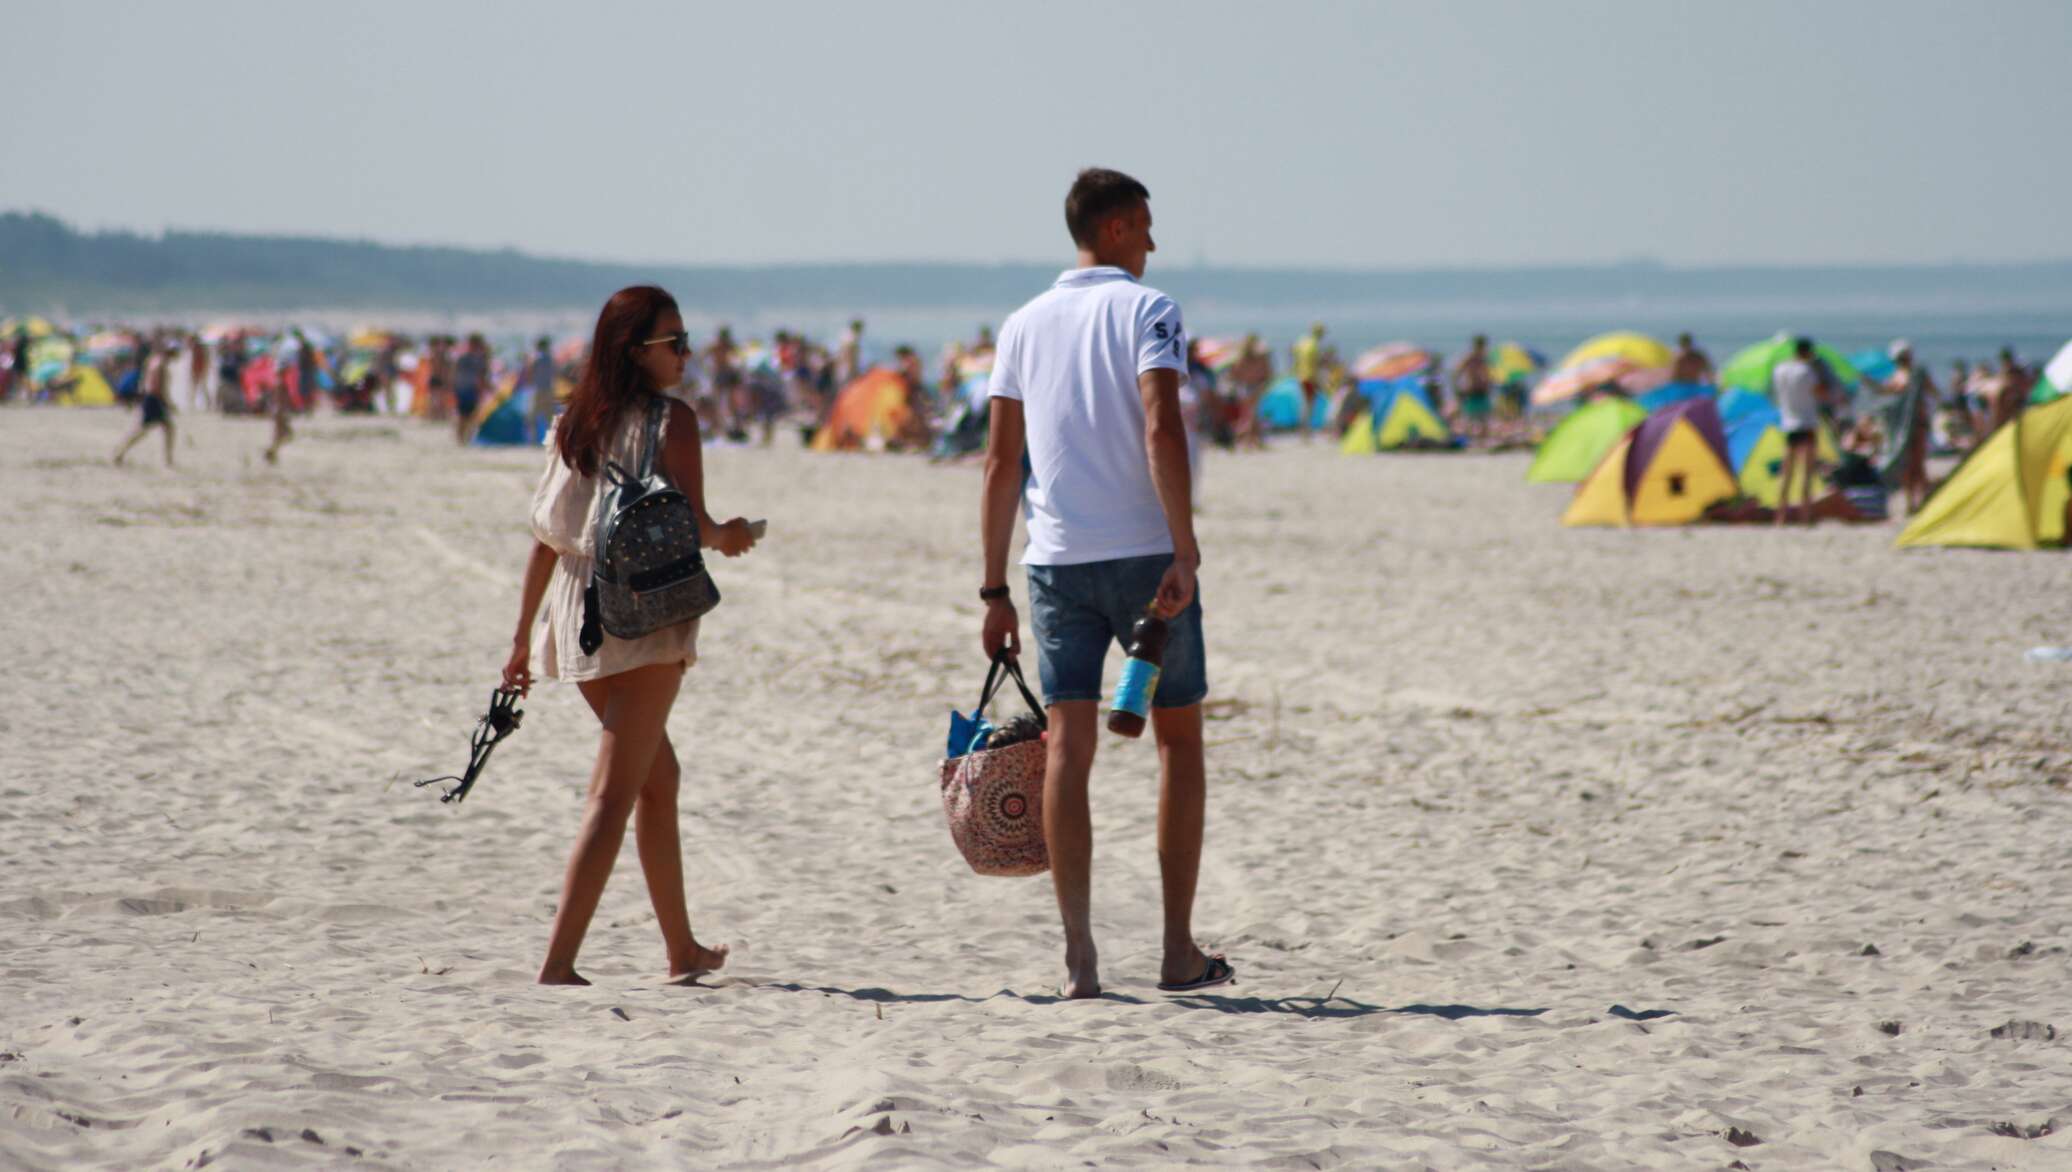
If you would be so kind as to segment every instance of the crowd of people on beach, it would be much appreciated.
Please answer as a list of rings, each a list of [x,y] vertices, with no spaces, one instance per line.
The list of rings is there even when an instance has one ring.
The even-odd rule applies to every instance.
[[[155,428],[163,431],[168,465],[177,414],[200,411],[269,418],[273,429],[262,456],[271,463],[294,437],[293,420],[318,410],[411,416],[450,427],[455,442],[538,442],[565,403],[585,360],[587,337],[512,338],[493,346],[484,333],[414,335],[365,327],[339,337],[308,326],[273,329],[244,325],[62,330],[37,317],[0,323],[0,403],[50,401],[134,406],[138,424],[114,451],[117,464]],[[1630,369],[1613,370],[1560,403],[1538,403],[1534,384],[1552,373],[1539,353],[1476,335],[1455,355],[1395,342],[1344,358],[1320,322],[1285,347],[1272,347],[1255,332],[1240,339],[1190,338],[1181,400],[1197,455],[1203,443],[1234,452],[1263,449],[1274,432],[1340,438],[1354,425],[1376,385],[1413,386],[1450,430],[1449,447],[1502,450],[1533,446],[1574,403],[1661,384],[1715,387],[1715,365],[1688,333],[1680,336],[1669,362],[1637,385]],[[769,339],[740,339],[724,324],[692,346],[680,394],[707,420],[708,442],[770,445],[783,428],[825,450],[863,449],[971,456],[984,445],[988,406],[983,390],[996,353],[990,326],[942,347],[931,365],[914,346],[873,347],[858,317],[830,341],[779,328]],[[2005,348],[1993,362],[1954,360],[1940,382],[1904,343],[1895,343],[1883,368],[1845,380],[1817,350],[1811,359],[1813,411],[1847,451],[1877,463],[1891,445],[1910,445],[1902,490],[1913,508],[1927,492],[1926,457],[1965,453],[2026,404],[2039,372]],[[499,408],[507,423],[486,436],[484,426]],[[1899,400],[1911,396],[1910,425],[1898,421]],[[844,392],[853,388],[858,402],[844,410]]]

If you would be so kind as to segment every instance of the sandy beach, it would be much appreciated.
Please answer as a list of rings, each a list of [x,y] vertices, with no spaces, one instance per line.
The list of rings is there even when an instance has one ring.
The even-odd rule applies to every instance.
[[[1149,744],[1104,742],[1095,778],[1095,910],[1108,998],[1061,1004],[1058,925],[1047,881],[976,878],[950,847],[934,782],[949,707],[971,703],[979,681],[977,466],[779,450],[709,452],[712,509],[771,521],[764,547],[714,568],[724,594],[675,711],[691,907],[701,939],[733,943],[732,964],[704,988],[671,988],[630,843],[583,952],[587,990],[532,986],[596,742],[595,724],[573,688],[546,684],[463,807],[409,781],[458,770],[510,636],[538,451],[455,449],[444,428],[375,418],[319,418],[268,468],[265,422],[182,417],[178,470],[162,468],[155,436],[115,470],[106,459],[134,419],[108,410],[0,411],[1,587],[11,668],[0,685],[0,1168],[926,1167],[1235,1164],[1296,1168],[2063,1168],[2072,1165],[2072,869],[2066,858],[2072,664],[2026,663],[2028,647],[2069,643],[2066,555],[1893,551],[1896,525],[1619,532],[1560,528],[1566,489],[1523,484],[1526,455],[1348,457],[1286,441],[1263,457],[1211,455],[1202,494],[1211,697],[1209,833],[1196,924],[1241,983],[1190,998],[1157,994],[1156,760]]]

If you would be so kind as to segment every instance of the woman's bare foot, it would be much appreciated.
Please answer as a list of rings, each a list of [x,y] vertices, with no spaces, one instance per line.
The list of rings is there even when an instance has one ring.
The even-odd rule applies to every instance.
[[[1098,973],[1098,957],[1096,949],[1089,940],[1083,947],[1067,946],[1066,954],[1067,978],[1061,990],[1066,999],[1088,999],[1097,998],[1102,994]]]
[[[567,967],[543,967],[535,983],[543,985],[586,986],[592,984],[576,972],[571,965]]]
[[[723,944],[715,948],[708,948],[694,943],[691,955],[671,959],[669,977],[672,982],[688,982],[700,976],[724,968],[730,952],[730,946]]]

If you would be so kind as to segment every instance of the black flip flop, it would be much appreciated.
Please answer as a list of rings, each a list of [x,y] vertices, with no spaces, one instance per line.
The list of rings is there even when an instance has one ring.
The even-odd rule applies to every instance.
[[[1202,973],[1192,980],[1177,982],[1161,982],[1156,986],[1159,991],[1168,993],[1189,992],[1214,987],[1233,982],[1235,978],[1235,970],[1221,954],[1206,956]]]

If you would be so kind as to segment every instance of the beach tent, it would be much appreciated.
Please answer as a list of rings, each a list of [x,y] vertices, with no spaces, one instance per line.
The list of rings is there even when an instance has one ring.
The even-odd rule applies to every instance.
[[[1718,410],[1711,398],[1697,398],[1678,403],[1651,415],[1625,436],[1582,484],[1561,522],[1569,526],[1678,525],[1695,521],[1709,505],[1737,496],[1737,485],[1731,469]]]
[[[1751,409],[1742,410],[1725,423],[1729,458],[1743,493],[1770,508],[1777,507],[1784,494],[1781,473],[1786,450],[1786,439],[1778,410],[1767,402],[1761,402]],[[1839,462],[1839,451],[1831,431],[1824,423],[1816,431],[1818,460],[1831,464]],[[1825,496],[1832,488],[1823,478],[1814,482],[1813,497]]]
[[[1266,427],[1278,431],[1298,430],[1302,427],[1303,394],[1300,381],[1290,376],[1284,376],[1273,383],[1264,394],[1259,407],[1260,417]],[[1310,424],[1311,430],[1328,426],[1330,411],[1329,396],[1320,393],[1317,397]]]
[[[2072,341],[2068,341],[2045,366],[2031,393],[2031,403],[2048,403],[2072,393]]]
[[[1348,454],[1365,454],[1408,447],[1454,447],[1457,441],[1425,395],[1417,379],[1412,378],[1388,382],[1362,381],[1357,392],[1367,397],[1369,407],[1352,421],[1341,443],[1341,451]]]
[[[1525,479],[1534,483],[1576,483],[1585,480],[1617,443],[1647,416],[1648,412],[1630,400],[1616,396],[1607,396],[1581,406],[1561,421],[1539,445]]]
[[[1545,366],[1544,357],[1537,352],[1516,342],[1506,341],[1498,344],[1491,352],[1489,368],[1492,379],[1500,387],[1528,381]]]
[[[1708,398],[1716,395],[1716,388],[1706,384],[1670,382],[1636,395],[1634,401],[1649,413],[1689,399]]]
[[[86,363],[74,363],[52,384],[61,388],[54,397],[54,401],[64,406],[113,406],[118,400],[110,384],[98,368]]]
[[[1975,546],[2026,550],[2065,542],[2064,515],[2068,494],[2068,470],[2072,470],[2072,397],[2063,397],[2045,405],[2028,407],[1988,438],[1937,488],[1900,534],[1896,546]]]
[[[1725,427],[1730,430],[1737,420],[1749,414],[1776,410],[1765,395],[1739,388],[1726,390],[1717,400],[1717,407]]]
[[[531,389],[523,388],[499,395],[478,414],[471,443],[487,446],[514,446],[538,442],[543,436],[528,436],[529,411],[533,396]]]
[[[827,421],[813,438],[812,450],[822,452],[856,449],[870,444],[872,440],[888,441],[905,430],[910,421],[905,382],[897,371],[878,366],[866,372],[843,387],[836,397]]]
[[[1771,379],[1775,366],[1791,357],[1794,351],[1795,339],[1790,333],[1781,332],[1771,338],[1748,347],[1734,355],[1718,373],[1721,387],[1744,389],[1767,397],[1771,392]],[[1859,371],[1849,360],[1826,344],[1816,344],[1814,351],[1846,389],[1858,383]]]

